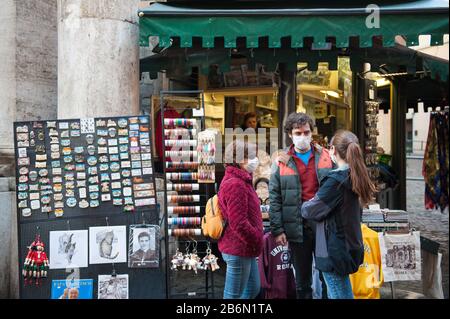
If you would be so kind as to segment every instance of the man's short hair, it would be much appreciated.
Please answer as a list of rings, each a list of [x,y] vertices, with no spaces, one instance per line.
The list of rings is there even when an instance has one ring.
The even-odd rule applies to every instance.
[[[286,120],[286,122],[284,126],[284,129],[286,133],[291,134],[293,129],[298,128],[307,124],[309,124],[311,131],[313,131],[314,127],[314,122],[310,116],[304,113],[298,112],[300,113],[291,113]]]
[[[146,237],[150,238],[150,236],[148,232],[142,232],[138,235],[138,239],[139,241],[142,237]]]

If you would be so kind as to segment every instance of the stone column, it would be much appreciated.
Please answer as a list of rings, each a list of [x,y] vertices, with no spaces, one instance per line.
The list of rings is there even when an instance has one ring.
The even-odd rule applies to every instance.
[[[139,46],[138,41],[139,31],[137,15],[139,0],[58,0],[58,119],[103,116],[135,115],[139,113]]]

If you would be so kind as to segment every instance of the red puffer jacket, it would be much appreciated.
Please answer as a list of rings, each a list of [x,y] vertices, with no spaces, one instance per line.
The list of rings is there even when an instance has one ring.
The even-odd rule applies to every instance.
[[[244,170],[234,167],[228,166],[218,192],[219,205],[224,218],[227,222],[224,234],[218,242],[219,250],[224,253],[236,256],[247,257],[256,257],[261,254],[263,245],[263,230],[262,215],[260,209],[260,201],[252,185],[252,176]]]

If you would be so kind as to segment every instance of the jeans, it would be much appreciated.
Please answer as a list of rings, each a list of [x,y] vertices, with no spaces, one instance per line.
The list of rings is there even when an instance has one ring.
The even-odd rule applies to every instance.
[[[322,272],[323,276],[327,286],[328,298],[331,299],[354,299],[351,283],[348,275],[344,276],[341,276],[333,272]]]
[[[313,282],[312,285],[313,295],[313,299],[328,299],[327,296],[327,292],[326,285],[324,281],[323,274],[322,272],[315,268],[315,264],[313,260],[312,271]]]
[[[222,253],[222,256],[227,265],[224,291],[223,298],[226,299],[254,299],[259,294],[260,288],[260,277],[256,258],[252,257],[241,257]]]

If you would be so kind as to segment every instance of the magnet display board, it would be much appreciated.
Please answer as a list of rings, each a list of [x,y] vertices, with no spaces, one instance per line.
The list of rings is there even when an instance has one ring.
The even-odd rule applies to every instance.
[[[128,274],[129,286],[129,298],[162,298],[166,296],[165,269],[160,261],[159,267],[149,269],[129,268],[127,263],[128,238],[131,225],[146,223],[156,225],[160,224],[154,178],[150,120],[148,116],[125,116],[117,117],[23,122],[14,122],[16,178],[20,274],[30,245],[38,233],[45,245],[45,252],[58,266],[50,267],[47,278],[41,280],[41,285],[25,285],[24,277],[20,279],[20,297],[51,299],[52,280],[64,280],[68,278],[93,279],[93,299],[97,298],[98,275],[110,275],[114,269],[117,274]],[[89,227],[109,226],[117,231],[109,243],[105,240],[101,257],[109,258],[112,262],[85,265],[90,245],[96,245],[88,240]],[[50,243],[50,231],[85,231],[66,236],[62,233],[55,233]],[[53,256],[57,252],[65,253],[67,260]],[[109,245],[119,245],[127,248],[116,251]],[[71,266],[73,259],[81,263],[80,268]],[[103,232],[94,237],[100,242]],[[115,253],[113,257],[108,255],[109,249]],[[122,228],[113,226],[125,226],[125,235]],[[117,253],[121,254],[119,259],[114,258]],[[124,237],[127,242],[123,245]]]

